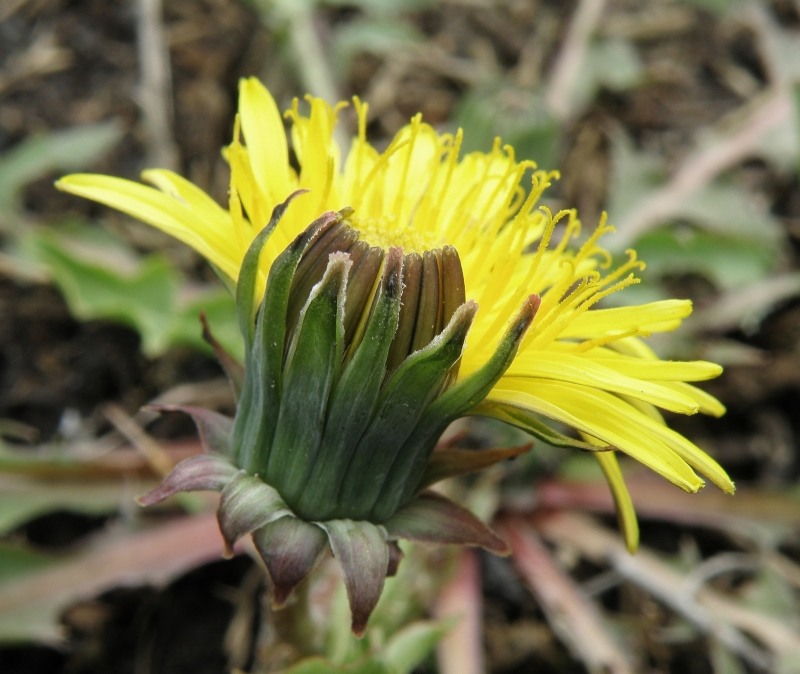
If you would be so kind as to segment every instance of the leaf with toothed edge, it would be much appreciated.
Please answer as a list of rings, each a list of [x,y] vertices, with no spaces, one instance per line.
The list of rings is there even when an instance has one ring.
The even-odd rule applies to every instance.
[[[221,491],[235,476],[240,471],[224,457],[205,454],[200,454],[188,458],[177,464],[160,485],[148,493],[135,499],[140,505],[147,506],[156,504],[180,492],[195,491]]]
[[[352,631],[359,636],[363,635],[368,620],[380,597],[389,568],[390,553],[384,528],[365,521],[341,520],[331,520],[318,524],[326,531],[332,551],[342,569],[344,580],[352,615]]]

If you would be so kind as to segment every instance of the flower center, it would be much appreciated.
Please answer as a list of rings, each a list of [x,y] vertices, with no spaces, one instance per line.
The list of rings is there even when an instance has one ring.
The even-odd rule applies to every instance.
[[[437,248],[437,244],[431,236],[410,226],[405,227],[401,226],[396,215],[383,215],[379,217],[366,217],[353,214],[348,219],[352,226],[359,231],[362,239],[385,250],[391,247],[398,247],[407,252],[415,252],[419,253]]]
[[[387,372],[391,372],[410,354],[428,345],[447,325],[456,309],[465,302],[465,288],[463,272],[457,250],[452,246],[426,248],[426,237],[420,233],[406,231],[395,234],[388,217],[379,224],[374,219],[365,222],[354,217],[352,211],[346,210],[307,249],[297,268],[290,295],[288,325],[295,325],[303,306],[313,287],[323,276],[331,253],[347,253],[353,262],[348,275],[344,309],[345,357],[361,342],[364,329],[372,310],[376,290],[380,280],[388,248],[395,247],[412,251],[404,254],[401,306],[398,328],[393,339],[387,364]],[[366,240],[378,243],[371,246]]]

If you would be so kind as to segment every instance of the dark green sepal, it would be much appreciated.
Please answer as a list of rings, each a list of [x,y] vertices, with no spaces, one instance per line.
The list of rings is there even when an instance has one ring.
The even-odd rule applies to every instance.
[[[483,400],[511,364],[517,353],[520,343],[533,321],[540,304],[540,298],[536,295],[530,295],[511,322],[496,350],[485,364],[478,370],[454,385],[440,395],[425,413],[425,421],[429,421],[437,417],[458,417]]]
[[[385,484],[382,498],[402,503],[408,501],[418,490],[433,447],[430,440],[440,437],[449,423],[462,415],[485,398],[513,361],[523,337],[532,323],[540,302],[538,295],[530,295],[511,322],[494,353],[480,369],[453,385],[436,398],[425,411],[408,443],[407,451],[410,457],[409,472],[404,482],[392,473]]]
[[[294,240],[275,260],[270,269],[266,291],[256,319],[254,337],[250,348],[246,353],[245,378],[234,424],[232,444],[238,464],[250,473],[262,472],[267,462],[279,408],[282,385],[281,379],[287,330],[286,321],[288,302],[294,274],[301,257],[310,243],[339,220],[339,216],[332,212],[326,212],[299,234]]]
[[[340,370],[344,346],[344,307],[347,278],[352,263],[347,253],[332,253],[322,279],[313,288],[300,314],[297,326],[287,352],[279,414],[264,479],[277,487],[282,495],[293,508],[302,503],[301,496],[306,489],[307,478],[316,460],[322,440],[329,397]]]
[[[236,299],[237,311],[240,329],[245,339],[245,352],[249,353],[253,342],[255,325],[254,318],[258,307],[255,302],[259,265],[262,250],[283,215],[293,199],[307,191],[303,189],[296,191],[289,195],[285,201],[275,206],[268,223],[256,236],[251,243],[246,252],[241,265],[236,290]]]
[[[372,311],[360,343],[353,353],[331,395],[323,441],[324,451],[320,453],[311,470],[302,499],[295,507],[298,515],[324,520],[339,517],[338,493],[340,484],[345,477],[352,449],[364,433],[378,403],[380,389],[385,377],[385,368],[391,344],[398,325],[402,287],[403,254],[400,248],[392,248],[388,252],[384,269]],[[351,289],[348,281],[348,296]]]
[[[340,490],[340,502],[352,518],[378,521],[391,515],[400,504],[398,500],[385,502],[383,490],[388,477],[403,482],[411,468],[406,443],[430,402],[447,376],[450,369],[459,359],[477,308],[473,301],[465,303],[456,311],[447,327],[427,346],[408,357],[396,370],[385,385],[375,414],[367,430],[355,448]]]

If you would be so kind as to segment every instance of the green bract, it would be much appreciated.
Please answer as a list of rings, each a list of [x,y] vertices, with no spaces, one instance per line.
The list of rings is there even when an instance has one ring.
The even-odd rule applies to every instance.
[[[466,300],[458,255],[453,248],[406,254],[398,247],[385,251],[365,244],[348,222],[349,211],[324,213],[296,238],[272,264],[263,297],[259,299],[258,269],[261,251],[293,196],[276,208],[269,223],[254,240],[242,262],[237,289],[237,305],[246,351],[243,377],[234,372],[231,380],[240,381],[235,419],[197,408],[176,408],[194,416],[207,453],[180,462],[159,487],[140,500],[147,506],[180,491],[216,489],[222,493],[217,516],[228,550],[241,537],[250,533],[272,579],[275,602],[281,604],[329,548],[342,567],[353,616],[353,631],[361,633],[381,593],[385,577],[395,570],[401,554],[395,541],[400,537],[425,542],[477,545],[503,555],[507,546],[472,514],[425,487],[441,479],[474,470],[525,451],[526,447],[475,452],[434,449],[445,426],[479,404],[510,363],[535,313],[539,298],[531,296],[511,323],[494,356],[472,375],[453,383],[477,305]]]

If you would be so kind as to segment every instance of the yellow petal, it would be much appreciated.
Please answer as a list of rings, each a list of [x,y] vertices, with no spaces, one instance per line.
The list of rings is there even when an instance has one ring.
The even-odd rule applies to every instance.
[[[637,306],[630,306],[595,310],[578,315],[562,332],[562,337],[592,337],[608,330],[609,326],[620,332],[634,329],[645,334],[675,330],[692,311],[692,303],[686,300],[665,300]]]
[[[74,174],[63,178],[56,183],[58,189],[103,203],[156,227],[192,247],[233,280],[237,277],[239,263],[239,253],[227,232],[219,230],[223,224],[214,217],[208,218],[204,208],[205,201],[186,201],[166,194],[156,189],[128,180],[107,176],[87,174]]]
[[[622,400],[604,392],[538,380],[534,389],[526,390],[502,388],[505,383],[502,379],[489,395],[487,399],[526,408],[572,427],[607,444],[615,447],[647,466],[686,491],[694,492],[703,486],[703,482],[674,450],[668,446],[654,429],[658,424]]]
[[[241,118],[242,131],[250,157],[255,183],[263,199],[274,206],[283,201],[294,190],[290,179],[287,140],[282,118],[275,102],[268,90],[255,78],[248,78],[241,81],[239,113]]]
[[[526,379],[542,379],[593,387],[637,398],[662,408],[682,414],[695,414],[700,408],[695,399],[686,393],[645,378],[631,377],[592,359],[571,354],[536,351],[529,351],[519,354],[506,373],[504,380],[521,380],[516,383],[519,388],[529,386],[535,390],[537,383],[533,381],[526,383]]]
[[[634,505],[626,485],[615,452],[598,452],[594,454],[609,484],[615,504],[619,522],[626,544],[627,549],[632,553],[637,551],[639,543],[639,527]]]

